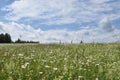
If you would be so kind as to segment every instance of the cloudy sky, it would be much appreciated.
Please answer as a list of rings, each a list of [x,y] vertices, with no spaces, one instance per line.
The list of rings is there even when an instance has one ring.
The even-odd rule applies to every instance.
[[[71,42],[72,39],[74,43],[78,43],[82,40],[85,42],[113,42],[120,41],[120,0],[0,0],[0,33],[7,33],[11,34],[12,38],[12,40],[14,40],[18,39],[21,34],[21,39],[24,40],[30,40],[39,41],[43,43],[54,42],[60,42],[58,41],[65,42]]]

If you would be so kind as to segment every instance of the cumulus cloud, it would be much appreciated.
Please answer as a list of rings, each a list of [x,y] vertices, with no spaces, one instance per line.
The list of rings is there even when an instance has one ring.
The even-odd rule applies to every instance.
[[[119,17],[120,11],[120,6],[117,4],[120,4],[120,2],[119,0],[115,1],[107,0],[15,0],[12,4],[8,5],[1,10],[8,11],[8,14],[5,15],[6,19],[14,21],[18,21],[22,19],[22,20],[26,19],[35,20],[45,20],[45,21],[41,23],[45,24],[62,24],[77,23],[81,23],[88,22],[97,21],[104,17],[108,16],[112,19],[118,19],[120,16]]]
[[[100,22],[100,26],[103,30],[107,32],[111,32],[115,30],[114,29],[111,22],[108,18],[103,18]]]
[[[46,0],[34,0],[36,1],[30,0],[19,0],[21,1],[16,1],[14,2],[10,5],[9,5],[5,8],[2,10],[10,11],[10,13],[6,15],[6,17],[7,19],[16,20],[14,21],[19,20],[23,18],[29,18],[33,20],[36,19],[47,19],[45,20],[49,19],[49,21],[52,19],[59,20],[57,19],[58,17],[60,22],[60,19],[62,23],[64,19],[69,20],[69,22],[71,21],[69,16],[67,15],[73,11],[73,5],[72,5],[75,0],[63,1],[65,0],[50,0],[52,1]]]
[[[15,39],[19,38],[20,35],[22,35],[22,39],[31,40],[35,40],[36,41],[37,40],[36,37],[38,33],[36,32],[40,32],[40,29],[36,30],[34,29],[29,25],[20,24],[13,22],[8,23],[0,22],[0,33],[6,33],[6,32],[11,34],[13,40],[17,40]],[[23,37],[23,35],[24,35],[24,36]]]
[[[116,27],[110,22],[120,18],[120,0],[115,0],[117,1],[111,0],[14,0],[12,3],[2,8],[1,11],[5,12],[5,19],[3,19],[8,21],[8,23],[4,22],[0,22],[0,32],[7,32],[11,34],[13,40],[16,40],[21,35],[23,40],[33,40],[43,42],[59,42],[60,40],[64,42],[71,42],[72,39],[75,43],[79,42],[82,40],[86,42],[90,42],[94,41],[99,42],[104,42],[119,41],[120,39],[120,30]],[[40,25],[44,25],[48,27],[54,25],[66,26],[64,24],[70,24],[74,23],[74,25],[72,26],[80,25],[80,29],[74,31],[66,30],[68,29],[56,30],[53,29],[49,30],[45,31],[40,28],[39,27],[45,27]],[[34,29],[34,27],[30,25],[25,25],[26,21],[28,21],[27,24],[31,24],[31,22],[33,22],[32,25],[36,26],[34,25],[39,24],[38,25],[38,29]],[[91,24],[97,24],[99,21],[99,25],[97,26],[93,25],[95,26],[88,25],[88,27],[87,27],[84,25]],[[104,17],[109,17],[109,19],[107,18]]]
[[[107,32],[109,33],[101,33],[100,29],[96,27],[92,26],[94,27],[88,26],[87,28],[83,28],[76,31],[69,31],[65,29],[63,30],[49,30],[45,31],[40,29],[39,27],[39,29],[35,29],[31,26],[30,25],[20,24],[13,22],[6,23],[2,22],[0,22],[0,33],[4,33],[6,32],[10,34],[11,34],[12,38],[14,41],[20,37],[21,34],[22,38],[20,39],[25,40],[31,40],[38,41],[42,43],[58,42],[56,43],[60,42],[58,41],[69,43],[70,43],[72,39],[74,43],[79,43],[82,39],[85,42],[110,42],[114,41],[112,42],[119,41],[120,39],[120,30],[116,29],[111,33]]]

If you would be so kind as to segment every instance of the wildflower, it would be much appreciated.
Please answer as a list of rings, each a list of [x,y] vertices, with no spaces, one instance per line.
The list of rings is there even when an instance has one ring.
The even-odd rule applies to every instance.
[[[24,55],[22,54],[18,54],[18,56],[22,57]]]
[[[28,62],[24,64],[26,65],[30,64],[28,63]]]
[[[39,74],[43,74],[43,72],[39,72]]]
[[[20,67],[23,68],[23,69],[27,67],[28,64],[29,66],[29,63],[26,63]]]
[[[46,62],[46,60],[41,60],[44,62]]]
[[[83,68],[79,68],[79,70],[83,70]]]
[[[82,69],[85,70],[87,69]]]
[[[64,60],[67,60],[67,58],[64,58]]]
[[[51,66],[46,65],[45,68],[49,68]]]
[[[59,79],[62,80],[64,77],[65,76],[59,76]]]
[[[22,65],[21,68],[23,68],[23,69],[27,67],[24,65]]]
[[[95,64],[95,62],[91,62],[94,64]]]
[[[15,57],[14,53],[12,56]]]
[[[36,62],[35,58],[33,61]]]
[[[95,64],[95,66],[99,66],[99,64]]]
[[[83,78],[83,76],[78,76],[78,78]]]
[[[98,80],[98,78],[94,79],[97,80]]]
[[[92,61],[88,59],[87,62],[91,62]]]
[[[116,64],[118,62],[113,62],[113,64]]]
[[[55,69],[55,71],[59,69],[57,68],[53,68],[54,71]]]
[[[81,63],[83,65],[86,63]]]

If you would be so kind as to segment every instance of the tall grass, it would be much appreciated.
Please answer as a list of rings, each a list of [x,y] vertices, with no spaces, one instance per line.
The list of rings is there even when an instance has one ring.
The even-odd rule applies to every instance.
[[[15,44],[3,45],[5,44],[0,45],[0,80],[120,80],[120,45],[119,43],[115,44],[82,44],[78,45],[76,44],[70,45],[48,44],[25,44],[27,45],[21,44]]]

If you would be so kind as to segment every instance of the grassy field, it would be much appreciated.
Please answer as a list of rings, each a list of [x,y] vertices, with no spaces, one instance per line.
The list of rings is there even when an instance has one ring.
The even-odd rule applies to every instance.
[[[64,45],[62,44],[0,44],[0,80],[120,80],[120,44],[118,43],[114,43],[112,44],[78,44],[80,45],[74,44]]]

